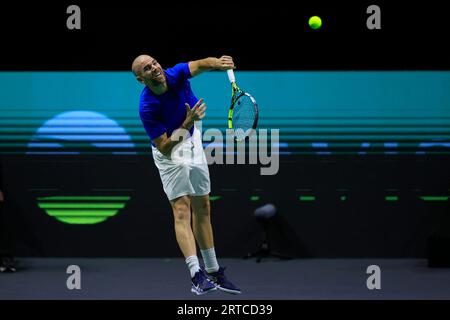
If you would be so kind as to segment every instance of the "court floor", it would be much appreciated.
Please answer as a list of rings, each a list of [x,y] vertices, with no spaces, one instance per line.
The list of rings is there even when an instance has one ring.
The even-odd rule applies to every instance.
[[[182,259],[152,258],[19,258],[20,270],[12,274],[0,274],[0,300],[30,299],[109,299],[166,300],[237,300],[241,299],[250,300],[335,299],[450,299],[450,269],[431,269],[427,267],[426,260],[407,259],[300,259],[285,261],[268,260],[258,264],[254,260],[234,259],[219,259],[220,264],[227,267],[227,273],[230,279],[244,291],[241,295],[232,295],[218,291],[202,296],[195,296],[190,291],[190,282],[186,265]],[[69,265],[79,265],[81,272],[81,290],[68,290],[66,283],[69,275],[66,271]],[[372,264],[380,267],[380,277],[381,289],[370,290],[366,287],[368,277],[367,268]]]

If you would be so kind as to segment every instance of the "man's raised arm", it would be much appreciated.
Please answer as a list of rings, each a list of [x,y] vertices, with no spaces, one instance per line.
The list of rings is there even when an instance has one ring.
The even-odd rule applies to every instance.
[[[189,69],[192,77],[194,77],[201,73],[205,71],[216,70],[222,70],[235,69],[234,63],[232,57],[224,55],[222,57],[218,58],[211,57],[194,61],[189,62]]]

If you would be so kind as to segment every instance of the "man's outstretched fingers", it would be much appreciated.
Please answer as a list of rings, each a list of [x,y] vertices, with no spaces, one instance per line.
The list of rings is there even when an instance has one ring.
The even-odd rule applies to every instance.
[[[202,103],[203,102],[203,98],[200,98],[197,102],[193,108],[194,109],[198,108]]]
[[[205,109],[206,111],[206,105],[204,102],[198,109],[199,111],[204,112]]]

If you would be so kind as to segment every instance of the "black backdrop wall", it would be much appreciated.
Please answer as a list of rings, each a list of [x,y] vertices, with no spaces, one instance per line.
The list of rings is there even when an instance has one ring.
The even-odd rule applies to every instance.
[[[308,157],[295,162],[281,163],[279,174],[274,176],[260,176],[257,167],[212,165],[210,169],[212,178],[212,196],[221,195],[219,199],[212,201],[213,218],[218,251],[225,256],[242,256],[256,249],[262,238],[261,230],[253,214],[254,209],[269,202],[274,203],[282,220],[280,229],[282,234],[271,240],[277,251],[303,256],[330,257],[413,257],[424,256],[426,240],[448,212],[448,202],[424,202],[420,196],[424,194],[439,194],[448,189],[449,173],[441,171],[449,160],[415,160],[402,157],[395,159],[382,157],[365,160],[334,157]],[[177,256],[178,250],[174,237],[170,207],[161,188],[158,174],[149,157],[137,157],[127,159],[83,158],[53,160],[6,157],[4,179],[19,252],[25,255],[72,256]],[[36,198],[50,194],[103,196],[124,195],[131,197],[120,213],[104,222],[92,225],[75,225],[65,224],[46,214],[37,206]],[[314,201],[299,201],[300,195],[314,197]],[[45,186],[58,186],[60,191],[46,189]],[[398,201],[386,201],[386,197],[398,197]],[[346,200],[342,201],[341,194],[345,194]]]

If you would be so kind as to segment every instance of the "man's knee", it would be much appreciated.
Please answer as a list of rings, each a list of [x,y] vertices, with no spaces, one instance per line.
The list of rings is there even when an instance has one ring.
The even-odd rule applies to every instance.
[[[209,218],[210,214],[210,203],[208,198],[206,197],[198,197],[197,199],[193,200],[193,210],[195,215],[200,218]]]
[[[175,221],[183,221],[190,220],[190,201],[188,197],[187,196],[183,196],[179,198],[178,198],[174,201],[172,201],[172,205],[174,216]]]

